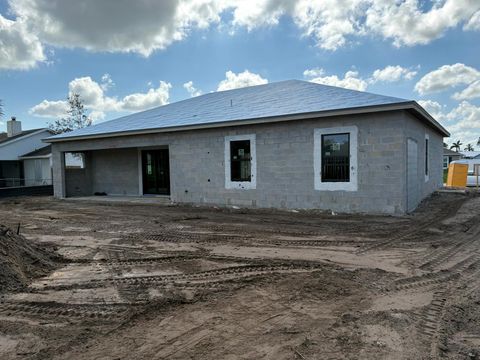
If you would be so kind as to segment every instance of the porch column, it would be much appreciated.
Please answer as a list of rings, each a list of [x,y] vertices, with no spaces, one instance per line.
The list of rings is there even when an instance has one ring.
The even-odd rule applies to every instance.
[[[65,160],[64,153],[58,149],[58,145],[52,144],[52,168],[53,172],[52,172],[54,191],[54,197],[59,198],[66,198],[65,181]]]

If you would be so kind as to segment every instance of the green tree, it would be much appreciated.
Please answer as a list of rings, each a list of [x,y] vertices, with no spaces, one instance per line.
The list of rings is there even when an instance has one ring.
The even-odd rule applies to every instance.
[[[474,149],[472,145],[471,144],[467,144],[467,145],[464,150],[467,151],[474,151]]]
[[[66,116],[53,122],[49,124],[49,128],[56,134],[73,131],[74,130],[90,126],[92,124],[92,120],[85,113],[85,109],[82,101],[79,94],[73,93],[67,98],[69,107]]]
[[[458,141],[453,143],[450,147],[450,149],[455,149],[456,152],[459,152],[461,149],[461,145],[463,145],[459,139]]]

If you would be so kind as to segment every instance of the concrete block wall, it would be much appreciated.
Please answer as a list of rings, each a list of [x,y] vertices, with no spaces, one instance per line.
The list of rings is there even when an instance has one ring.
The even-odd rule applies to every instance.
[[[329,209],[341,212],[403,213],[405,207],[403,175],[405,165],[403,149],[402,118],[401,113],[385,113],[345,118],[326,119],[232,128],[223,130],[207,131],[201,135],[194,132],[184,136],[182,140],[171,145],[172,197],[176,202],[207,203],[246,206],[286,208],[308,208]],[[358,191],[315,191],[314,186],[313,149],[314,129],[320,127],[333,127],[357,125],[359,130],[358,169]],[[225,189],[224,149],[224,136],[231,135],[252,134],[256,134],[257,168],[257,188],[252,190],[233,190]]]
[[[176,202],[247,206],[252,207],[299,208],[332,210],[337,212],[404,213],[406,209],[406,192],[405,175],[406,167],[405,146],[406,142],[405,129],[408,118],[404,112],[399,111],[317,119],[180,132],[142,135],[68,142],[53,144],[53,152],[92,150],[92,190],[106,192],[110,194],[140,194],[138,156],[138,150],[145,147],[168,146],[170,154],[171,199]],[[358,127],[358,191],[318,191],[314,189],[313,146],[315,128],[325,128],[354,125]],[[224,164],[225,136],[255,133],[257,158],[257,189],[245,190],[225,188],[225,169]],[[61,166],[54,164],[55,181],[56,187],[62,186]],[[63,190],[55,188],[55,196],[62,196]]]
[[[85,162],[85,168],[81,169],[75,168],[65,168],[65,189],[67,197],[84,196],[88,196],[92,194],[92,180],[94,174],[92,170],[92,157],[90,152],[85,152],[84,160]]]
[[[139,195],[138,153],[137,149],[133,148],[127,149],[112,149],[93,151],[91,153],[91,161],[92,175],[91,192],[105,192],[111,195]]]
[[[420,197],[419,195],[418,203],[423,199],[439,188],[443,186],[443,137],[434,129],[418,120],[415,116],[405,111],[405,137],[413,139],[418,143],[418,186]],[[429,173],[428,180],[425,179],[425,135],[428,135],[429,139],[429,152],[428,156],[429,160]]]

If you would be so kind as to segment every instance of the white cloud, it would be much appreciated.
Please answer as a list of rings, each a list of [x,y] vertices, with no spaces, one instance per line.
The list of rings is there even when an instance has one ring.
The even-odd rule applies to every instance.
[[[457,107],[447,114],[448,119],[452,122],[452,125],[448,128],[452,135],[451,138],[456,140],[460,139],[464,144],[471,143],[475,145],[477,140],[480,136],[480,108],[466,101],[462,101]]]
[[[201,95],[202,93],[202,91],[195,88],[193,84],[193,81],[190,81],[185,83],[184,82],[183,86],[187,91],[190,95],[191,97],[195,97]]]
[[[154,50],[163,49],[175,41],[182,40],[190,30],[205,28],[211,24],[219,21],[221,12],[226,8],[224,2],[216,0],[191,0],[187,1],[169,0],[162,1],[154,0],[147,0],[136,2],[109,0],[98,1],[94,0],[79,1],[75,0],[16,0],[9,2],[12,12],[28,24],[30,29],[41,38],[42,42],[56,46],[69,48],[78,47],[93,51],[124,52],[136,52],[148,57]]]
[[[376,35],[386,39],[392,39],[395,46],[426,44],[442,36],[447,29],[455,27],[462,23],[468,22],[464,29],[470,30],[476,28],[477,20],[472,16],[480,7],[478,0],[456,0],[434,1],[431,9],[425,9],[422,3],[418,0],[324,0],[320,1],[302,0],[262,0],[256,2],[254,7],[247,1],[237,1],[234,6],[234,25],[246,27],[250,30],[260,26],[273,26],[277,24],[281,16],[291,16],[295,24],[303,31],[304,35],[313,37],[316,41],[318,47],[330,50],[335,50],[347,44],[349,38],[360,36]]]
[[[268,83],[268,80],[263,78],[259,74],[252,73],[246,70],[244,72],[236,74],[231,71],[227,71],[225,75],[227,77],[218,84],[217,91],[221,91],[239,88],[244,87],[264,84]]]
[[[437,102],[430,100],[419,100],[419,104],[427,110],[433,117],[444,125],[451,134],[450,141],[455,141],[459,140],[465,144],[472,143],[474,146],[480,136],[480,107],[474,105],[466,101],[461,102],[458,106],[448,111],[445,106]]]
[[[373,72],[371,82],[397,82],[403,79],[410,80],[418,73],[415,71],[410,69],[404,68],[398,65],[394,66],[389,65],[382,69],[378,69]]]
[[[163,105],[167,104],[169,99],[169,91],[172,85],[163,81],[160,81],[159,87],[155,89],[153,88],[149,89],[147,93],[136,93],[126,96],[119,102],[119,106],[122,110],[127,111],[139,111]]]
[[[452,98],[459,101],[464,100],[472,99],[480,97],[480,80],[479,80],[472,82],[469,86],[460,92],[457,92],[453,94]]]
[[[89,116],[93,122],[97,122],[103,120],[105,117],[105,113],[102,111],[101,111],[94,110],[90,112]]]
[[[361,91],[365,91],[369,85],[378,82],[397,82],[404,79],[409,80],[413,78],[417,73],[416,71],[396,65],[396,66],[389,65],[382,69],[378,69],[373,72],[371,77],[365,78],[360,77],[358,71],[352,70],[346,72],[343,78],[336,75],[325,75],[325,71],[320,68],[316,68],[308,69],[303,72],[304,77],[310,81],[321,84],[346,88]]]
[[[98,108],[105,107],[106,100],[103,89],[98,83],[88,76],[74,79],[69,84],[69,95],[75,94],[79,94],[82,100],[84,105],[88,108]]]
[[[465,65],[461,63],[457,63],[452,65],[445,65],[433,71],[428,73],[419,80],[415,86],[415,91],[422,95],[441,91],[463,84],[469,84],[480,78],[480,72],[474,68]]]
[[[336,75],[324,76],[323,77],[324,73],[323,69],[316,68],[304,71],[304,76],[308,78],[310,77],[309,81],[316,83],[321,84],[340,87],[354,90],[363,91],[367,89],[368,85],[367,81],[359,77],[359,72],[352,70],[346,72],[343,78],[340,78]]]
[[[464,29],[464,30],[471,31],[480,31],[480,10],[479,10],[471,17],[467,24],[465,24]]]
[[[36,35],[28,31],[26,24],[22,21],[14,21],[4,18],[0,13],[0,69],[28,69],[34,67],[39,62],[47,60],[42,46]]]
[[[474,12],[480,9],[480,3],[476,0],[456,0],[434,1],[432,8],[426,11],[421,10],[421,2],[417,0],[373,0],[371,5],[366,12],[366,19],[365,24],[368,29],[386,38],[393,39],[394,46],[426,44],[442,36],[447,29],[455,27],[463,22],[468,21]]]
[[[61,101],[53,101],[43,100],[42,102],[36,105],[29,110],[29,114],[40,117],[53,118],[60,118],[65,115],[68,108],[68,103],[65,101],[59,100]]]
[[[426,44],[442,36],[446,30],[462,25],[465,31],[480,30],[480,2],[476,0],[435,0],[430,8],[426,8],[421,0],[259,0],[254,2],[242,0],[145,0],[138,2],[107,0],[98,1],[92,0],[9,0],[9,11],[17,18],[13,21],[0,17],[0,68],[26,69],[45,59],[43,45],[107,52],[131,52],[149,56],[152,52],[166,48],[174,42],[184,40],[191,32],[205,29],[215,24],[246,28],[250,31],[262,26],[277,26],[282,16],[291,18],[304,36],[312,38],[318,47],[332,51],[354,42],[356,38],[371,36],[392,40],[395,46]],[[223,12],[232,12],[231,24],[222,23]]]
[[[353,34],[359,29],[360,25],[358,19],[361,15],[361,8],[365,0],[343,0],[340,2],[336,0],[324,0],[320,1],[300,0],[296,1],[292,0],[263,0],[255,2],[255,7],[247,1],[237,1],[235,5],[234,18],[233,25],[244,26],[249,30],[262,26],[273,26],[277,24],[281,16],[286,15],[290,16],[294,22],[302,31],[304,35],[313,37],[316,41],[319,47],[330,50],[335,50],[342,46],[346,43],[346,37]]]
[[[112,79],[110,75],[111,74],[105,73],[101,78],[101,87],[103,91],[106,91],[113,87],[115,84]]]
[[[114,52],[131,52],[149,56],[152,52],[166,48],[174,42],[183,40],[192,32],[208,28],[218,23],[220,29],[226,25],[246,28],[250,31],[262,26],[277,26],[282,16],[289,17],[300,30],[303,36],[312,38],[318,47],[333,51],[350,43],[355,43],[356,38],[371,36],[392,40],[395,46],[426,44],[442,36],[446,30],[462,25],[465,31],[480,30],[480,2],[476,0],[435,0],[429,9],[419,0],[259,0],[254,2],[242,0],[145,0],[138,2],[107,0],[98,1],[92,0],[9,0],[9,11],[16,19],[12,21],[0,16],[0,68],[27,69],[46,59],[42,49],[46,44],[57,47],[80,48],[91,51]],[[233,13],[231,23],[222,23],[222,15],[225,11]]]
[[[444,112],[445,106],[435,101],[431,100],[419,100],[418,103],[431,115],[438,121],[443,121],[447,119],[446,115]]]
[[[325,71],[323,69],[319,68],[314,68],[312,69],[308,69],[303,72],[304,77],[308,78],[312,78],[317,77],[324,75]]]
[[[145,93],[136,93],[130,94],[120,99],[106,95],[104,90],[101,85],[88,76],[86,77],[77,78],[69,82],[69,95],[76,93],[80,95],[86,110],[90,111],[89,116],[94,120],[101,120],[105,118],[107,112],[130,112],[139,111],[167,104],[169,99],[169,91],[172,85],[161,80],[157,88],[152,87]],[[53,101],[45,100],[30,109],[29,113],[36,116],[54,118],[58,118],[65,115],[68,105],[66,101]],[[105,76],[104,76],[103,81],[105,84]]]

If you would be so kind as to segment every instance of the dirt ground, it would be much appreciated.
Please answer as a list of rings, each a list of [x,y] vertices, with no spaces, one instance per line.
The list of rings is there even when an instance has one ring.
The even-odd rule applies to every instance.
[[[59,255],[53,270],[44,277],[33,279],[26,289],[4,289],[0,296],[0,359],[301,359],[480,359],[480,194],[436,193],[412,215],[399,217],[331,214],[312,211],[277,211],[209,208],[147,204],[104,203],[54,200],[47,197],[0,200],[0,222],[15,229],[20,222],[20,233],[36,243],[56,250]]]

